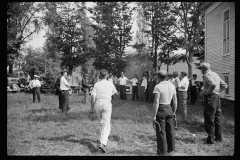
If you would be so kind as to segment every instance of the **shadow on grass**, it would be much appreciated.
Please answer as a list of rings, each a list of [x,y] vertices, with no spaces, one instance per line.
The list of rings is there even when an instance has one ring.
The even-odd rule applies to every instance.
[[[136,155],[137,153],[138,156],[151,155],[158,155],[156,153],[148,152],[143,152],[142,150],[138,149],[131,151],[126,150],[122,149],[118,150],[114,150],[110,152],[107,152],[107,153],[115,155],[121,154],[128,155]]]
[[[53,141],[55,142],[62,141],[74,143],[80,144],[88,147],[89,151],[92,153],[97,153],[98,151],[98,150],[92,143],[98,144],[96,143],[98,142],[90,139],[83,138],[79,140],[77,139],[70,139],[75,136],[73,135],[66,135],[65,136],[55,137],[49,138],[41,137],[36,139],[44,140]]]

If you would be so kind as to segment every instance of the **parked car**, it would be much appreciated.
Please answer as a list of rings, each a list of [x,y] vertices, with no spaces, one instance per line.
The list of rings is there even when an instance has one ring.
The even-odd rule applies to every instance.
[[[8,82],[8,86],[11,87],[14,85],[12,84],[18,84],[19,80],[19,78],[15,75],[9,75],[7,78]]]

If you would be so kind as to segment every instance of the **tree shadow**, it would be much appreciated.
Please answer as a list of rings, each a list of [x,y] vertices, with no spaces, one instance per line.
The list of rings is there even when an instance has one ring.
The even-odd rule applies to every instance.
[[[85,138],[79,139],[81,140],[77,139],[73,139],[71,138],[75,136],[71,134],[69,135],[68,135],[57,137],[52,137],[50,138],[40,137],[36,139],[44,140],[53,141],[55,142],[62,141],[74,143],[80,144],[88,147],[89,151],[92,153],[97,153],[98,151],[98,149],[91,143],[93,143],[97,144],[97,140],[94,140],[96,141],[89,139]]]

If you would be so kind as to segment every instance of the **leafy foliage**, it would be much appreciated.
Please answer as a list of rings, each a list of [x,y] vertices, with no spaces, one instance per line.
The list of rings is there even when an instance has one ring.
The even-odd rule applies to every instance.
[[[96,47],[95,51],[93,51],[94,55],[94,61],[93,65],[99,70],[105,68],[114,73],[114,74],[118,74],[122,71],[124,71],[127,64],[123,57],[126,46],[128,46],[131,39],[131,32],[130,32],[132,24],[131,23],[132,9],[128,6],[129,2],[97,2],[97,4],[93,9],[89,9],[90,13],[94,14],[92,18],[93,18],[97,25],[92,25],[94,29],[94,33],[95,35],[93,39],[95,43]]]
[[[43,21],[40,16],[36,15],[45,8],[45,3],[29,2],[8,2],[7,5],[7,64],[10,68],[9,70],[10,74],[12,72],[12,68],[14,61],[18,56],[22,45],[26,43],[34,34],[35,33],[37,33],[42,29],[43,25]]]
[[[42,78],[41,76],[43,83],[41,86],[41,91],[45,93],[53,93],[55,92],[55,88],[54,83],[55,85],[55,79],[51,73],[49,72],[47,72]]]

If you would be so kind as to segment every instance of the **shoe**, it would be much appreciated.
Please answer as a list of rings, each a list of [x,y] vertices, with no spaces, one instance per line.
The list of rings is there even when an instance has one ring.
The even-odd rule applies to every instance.
[[[215,143],[208,140],[207,139],[205,143],[208,144],[213,144]]]
[[[106,153],[106,149],[104,145],[102,144],[100,144],[98,148],[103,152],[101,153]]]
[[[218,142],[222,142],[222,139],[219,139],[215,138],[214,141]]]

